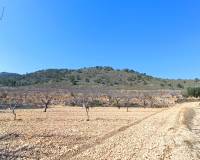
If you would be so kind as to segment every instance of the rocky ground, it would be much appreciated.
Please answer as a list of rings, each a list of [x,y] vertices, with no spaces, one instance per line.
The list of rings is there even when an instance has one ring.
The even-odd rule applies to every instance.
[[[127,113],[125,108],[120,109],[114,108],[97,108],[91,109],[89,113],[90,117],[90,121],[86,121],[86,114],[83,108],[65,107],[54,107],[50,109],[45,113],[38,109],[32,110],[17,110],[17,120],[13,122],[11,111],[0,111],[0,159],[52,159],[93,160],[101,159],[102,160],[126,160],[130,159],[137,160],[162,160],[166,159],[181,160],[195,160],[200,159],[200,104],[196,103],[189,103],[179,104],[169,108],[161,109],[153,109],[131,108]]]
[[[162,160],[166,159],[181,160],[195,160],[200,159],[200,127],[199,123],[200,117],[200,108],[198,103],[185,103],[163,111],[156,114],[130,127],[126,130],[106,140],[102,143],[86,150],[78,155],[71,158],[74,159],[89,159],[116,160],[121,159],[128,160],[132,159],[133,160]]]

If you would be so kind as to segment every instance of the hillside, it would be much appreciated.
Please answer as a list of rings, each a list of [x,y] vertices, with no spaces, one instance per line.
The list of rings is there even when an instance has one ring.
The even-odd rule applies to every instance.
[[[7,78],[20,76],[20,75],[15,73],[1,72],[0,74],[0,78]]]
[[[190,86],[194,86],[199,84],[199,80],[173,80],[157,78],[141,73],[137,72],[133,70],[126,69],[120,70],[116,70],[110,67],[101,67],[97,66],[97,67],[84,68],[75,70],[65,69],[54,69],[42,70],[22,75],[11,73],[0,73],[0,86],[3,87],[7,86],[12,87],[30,86],[35,87],[54,87],[58,88],[75,87],[103,87],[121,89],[183,89]]]

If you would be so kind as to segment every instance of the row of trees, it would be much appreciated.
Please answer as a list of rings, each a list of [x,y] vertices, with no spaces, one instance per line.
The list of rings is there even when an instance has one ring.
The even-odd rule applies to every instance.
[[[159,108],[168,107],[169,104],[165,101],[163,100],[161,101],[157,99],[156,98],[155,96],[147,95],[143,95],[140,97],[136,97],[129,95],[119,96],[111,95],[113,96],[107,95],[104,97],[107,102],[108,107],[109,106],[114,106],[119,108],[117,109],[121,109],[121,107],[126,108],[127,113],[128,112],[130,107],[144,107]],[[78,106],[85,108],[87,115],[87,120],[89,120],[89,109],[92,107],[103,105],[106,104],[99,98],[103,98],[96,95],[88,95],[80,94],[74,95],[73,93],[73,98],[69,105]],[[140,98],[140,102],[134,101],[134,98],[139,100]],[[68,106],[68,103],[67,104]]]
[[[127,113],[128,112],[130,107],[139,107],[137,106],[146,107],[167,107],[168,105],[166,102],[157,100],[155,96],[151,96],[150,94],[144,94],[136,96],[133,95],[129,93],[124,93],[120,94],[116,92],[111,92],[106,95],[100,94],[102,92],[94,92],[90,91],[90,93],[74,93],[72,92],[66,96],[66,94],[57,92],[55,93],[52,92],[47,90],[42,92],[43,91],[37,90],[39,91],[25,91],[21,92],[7,91],[0,91],[0,103],[1,107],[7,108],[11,109],[14,116],[14,121],[16,118],[16,114],[15,109],[18,108],[27,106],[31,107],[35,107],[37,106],[44,109],[45,110],[42,111],[47,112],[49,105],[63,104],[63,100],[65,101],[64,104],[67,106],[79,106],[85,108],[88,122],[89,120],[89,112],[91,107],[102,106],[115,106],[119,108],[119,109],[122,107],[126,108]]]
[[[36,96],[33,95],[31,98],[27,93],[19,94],[13,93],[5,91],[2,91],[0,95],[0,109],[9,109],[11,110],[14,117],[13,119],[16,120],[17,116],[15,109],[18,108],[24,107],[28,105],[31,106],[35,105],[35,106],[39,105],[44,107],[44,112],[47,112],[47,110],[52,101],[53,98],[54,97],[49,94],[39,94]]]

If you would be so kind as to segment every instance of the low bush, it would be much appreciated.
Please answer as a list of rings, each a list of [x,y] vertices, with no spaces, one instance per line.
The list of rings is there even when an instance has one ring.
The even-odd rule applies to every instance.
[[[192,87],[194,88],[190,87],[187,89],[187,96],[196,97],[196,98],[200,97],[200,87]]]

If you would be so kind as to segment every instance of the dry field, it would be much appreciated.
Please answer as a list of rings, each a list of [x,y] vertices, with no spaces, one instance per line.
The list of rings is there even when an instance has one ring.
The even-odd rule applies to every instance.
[[[45,114],[41,109],[17,110],[17,120],[13,122],[11,111],[0,111],[0,159],[60,159],[95,160],[100,159],[104,160],[137,159],[147,159],[151,160],[174,159],[181,160],[200,159],[199,155],[200,145],[200,108],[198,103],[186,103],[165,109],[130,108],[128,113],[125,108],[92,108],[89,113],[90,115],[90,121],[86,121],[86,113],[83,108],[55,106],[51,108]]]

